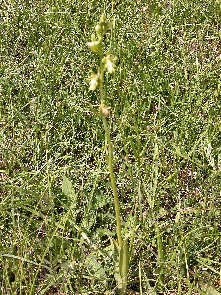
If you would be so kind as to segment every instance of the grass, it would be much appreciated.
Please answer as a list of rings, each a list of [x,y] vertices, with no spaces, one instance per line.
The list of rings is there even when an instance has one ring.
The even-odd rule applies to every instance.
[[[136,229],[128,279],[128,290],[142,294],[213,294],[215,288],[220,293],[221,270],[220,219],[221,198],[220,185],[221,157],[220,100],[220,15],[219,1],[121,1],[110,1],[47,1],[32,1],[2,2],[0,13],[0,195],[0,289],[2,294],[117,294],[114,276],[113,251],[109,237],[115,237],[115,217],[110,183],[106,165],[102,121],[95,115],[99,105],[98,93],[89,91],[88,78],[91,70],[95,70],[98,61],[95,55],[89,51],[86,45],[103,9],[111,18],[115,17],[115,30],[110,45],[118,60],[114,77],[108,80],[106,89],[109,104],[112,108],[110,123],[114,148],[115,172],[123,215],[122,222],[127,231]],[[66,175],[66,191],[61,185]]]

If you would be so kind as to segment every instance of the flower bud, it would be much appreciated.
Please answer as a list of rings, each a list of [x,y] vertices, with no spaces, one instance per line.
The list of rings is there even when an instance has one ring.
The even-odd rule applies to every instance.
[[[99,23],[100,27],[100,31],[99,33],[96,31],[98,35],[101,34],[99,35],[104,35],[107,31],[111,29],[112,26],[110,22],[109,23],[105,15],[103,13],[102,16],[101,15]]]
[[[100,35],[102,31],[102,26],[99,24],[97,24],[95,28],[95,30],[98,36],[100,36]]]
[[[102,103],[100,106],[100,111],[102,114],[103,115],[106,117],[109,117],[110,113],[110,109],[112,108],[106,106],[106,105]]]
[[[100,18],[100,24],[105,24],[106,22],[106,15],[104,14],[102,14]]]

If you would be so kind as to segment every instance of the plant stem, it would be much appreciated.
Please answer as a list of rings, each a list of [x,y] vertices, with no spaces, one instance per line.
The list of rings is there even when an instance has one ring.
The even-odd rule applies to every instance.
[[[104,114],[102,114],[103,123],[105,132],[105,140],[108,146],[108,164],[110,175],[111,182],[114,198],[114,202],[116,218],[117,233],[118,241],[119,248],[121,249],[122,245],[121,224],[120,217],[120,210],[119,201],[115,177],[113,169],[113,148],[110,135],[110,132],[107,120]],[[104,82],[104,69],[102,63],[102,59],[103,55],[101,53],[100,55],[100,62],[101,60],[100,69],[101,73],[100,74],[100,93],[101,105],[105,102],[104,96],[103,86]]]
[[[121,225],[120,217],[120,213],[119,200],[117,190],[115,177],[113,169],[113,148],[110,136],[110,133],[106,117],[103,115],[102,114],[104,128],[105,130],[105,135],[108,146],[108,163],[110,175],[111,183],[113,191],[114,199],[115,210],[116,218],[117,229],[118,243],[121,250],[122,244]]]

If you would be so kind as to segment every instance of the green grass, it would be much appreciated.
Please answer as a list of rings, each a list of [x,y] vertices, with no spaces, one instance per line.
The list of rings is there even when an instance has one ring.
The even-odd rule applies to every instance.
[[[115,237],[115,216],[110,183],[106,165],[102,120],[93,112],[99,107],[98,93],[89,91],[88,78],[91,71],[96,69],[97,57],[87,49],[87,43],[101,14],[104,9],[112,21],[115,16],[115,30],[110,45],[117,58],[116,73],[108,81],[106,89],[112,111],[110,121],[114,150],[115,172],[123,216],[122,221],[127,230],[135,230],[134,245],[128,280],[128,289],[144,294],[210,294],[207,290],[209,286],[221,292],[221,244],[220,239],[221,197],[221,136],[220,117],[221,111],[220,92],[221,86],[220,65],[221,10],[218,1],[190,1],[184,0],[158,1],[114,1],[113,12],[111,1],[59,1],[5,1],[1,4],[0,17],[0,183],[0,293],[4,295],[13,294],[118,294],[114,277],[113,250],[109,237]],[[65,174],[74,187],[66,195],[62,191],[62,182]]]

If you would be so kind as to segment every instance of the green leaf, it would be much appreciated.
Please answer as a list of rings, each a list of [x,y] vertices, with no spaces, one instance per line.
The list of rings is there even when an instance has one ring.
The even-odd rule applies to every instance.
[[[96,256],[92,255],[88,255],[86,259],[85,264],[91,276],[95,278],[100,280],[104,280],[106,278],[106,274],[104,269],[101,263],[97,260]]]
[[[65,176],[64,176],[62,184],[62,192],[67,196],[73,196],[74,192],[73,186],[72,185],[68,178]]]

